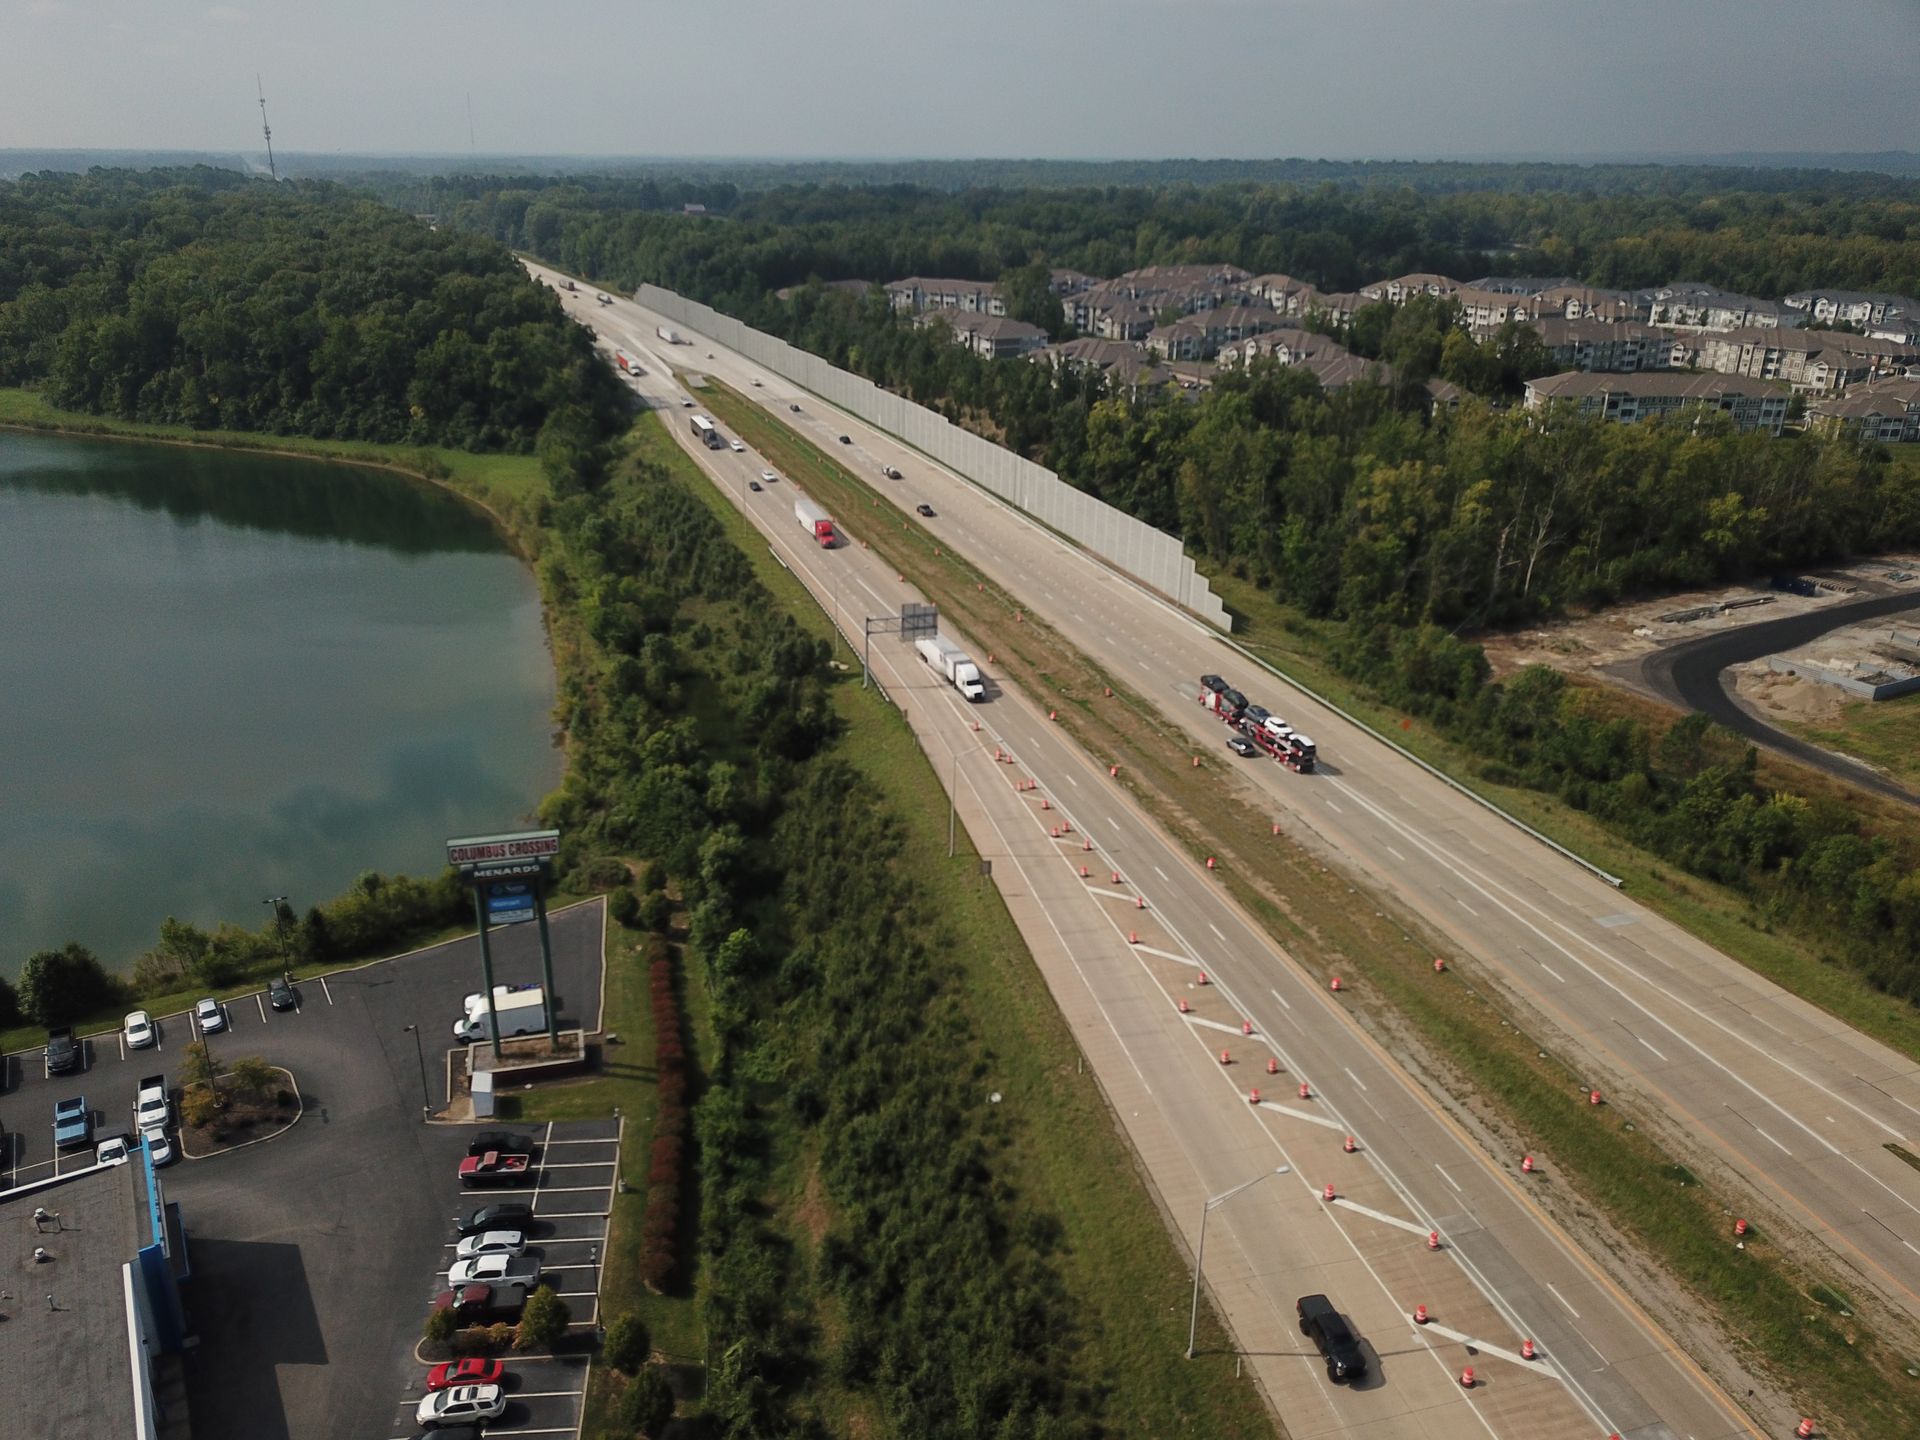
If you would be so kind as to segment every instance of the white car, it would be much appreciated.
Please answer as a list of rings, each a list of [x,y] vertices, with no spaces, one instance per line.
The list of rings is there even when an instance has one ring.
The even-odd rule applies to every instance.
[[[777,474],[769,468],[761,472],[760,477],[763,482],[770,483],[775,483],[778,479]]]
[[[729,447],[733,452],[740,453],[745,453],[747,448],[744,442],[738,439],[731,439],[729,442]]]
[[[457,1290],[464,1286],[476,1284],[525,1283],[530,1289],[542,1269],[540,1262],[502,1253],[494,1253],[458,1260],[448,1270],[449,1287]]]
[[[143,1131],[156,1128],[164,1129],[170,1120],[170,1105],[164,1083],[150,1085],[144,1085],[138,1090],[135,1108],[135,1126]]]
[[[171,1163],[176,1157],[176,1153],[170,1140],[163,1129],[155,1127],[144,1129],[141,1133],[155,1167],[162,1167]]]
[[[1283,741],[1293,733],[1292,727],[1279,717],[1270,715],[1262,722],[1266,732],[1276,740]]]
[[[499,1418],[505,1409],[505,1396],[501,1386],[494,1384],[456,1386],[427,1395],[420,1401],[416,1411],[416,1422],[421,1428],[431,1429],[446,1425],[462,1424]]]
[[[158,1040],[150,1015],[145,1010],[137,1010],[126,1015],[123,1024],[124,1037],[128,1047],[134,1049],[144,1048],[154,1045]]]
[[[467,1236],[459,1241],[457,1247],[457,1258],[463,1260],[485,1255],[520,1256],[526,1248],[526,1236],[523,1230],[500,1230]]]
[[[126,1136],[116,1136],[98,1142],[96,1146],[96,1163],[103,1165],[116,1165],[125,1164],[129,1157],[129,1144]]]
[[[227,1018],[223,1007],[218,1000],[211,998],[204,998],[195,1003],[195,1018],[201,1033],[215,1033],[225,1030],[227,1023]]]

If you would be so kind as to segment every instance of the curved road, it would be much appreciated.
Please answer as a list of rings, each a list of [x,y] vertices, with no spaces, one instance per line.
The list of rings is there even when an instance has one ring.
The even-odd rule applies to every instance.
[[[1920,797],[1860,762],[1793,737],[1766,722],[1742,705],[1724,685],[1721,676],[1731,666],[1802,646],[1835,629],[1920,606],[1920,592],[1902,592],[1767,621],[1701,637],[1664,650],[1642,662],[1642,676],[1651,687],[1684,707],[1703,713],[1715,722],[1789,758],[1876,793],[1911,804],[1920,804]]]

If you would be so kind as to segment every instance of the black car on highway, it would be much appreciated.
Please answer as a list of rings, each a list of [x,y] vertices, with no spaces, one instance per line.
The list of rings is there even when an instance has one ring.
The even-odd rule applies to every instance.
[[[1298,1298],[1296,1308],[1302,1334],[1313,1340],[1319,1352],[1325,1360],[1329,1379],[1335,1382],[1360,1378],[1367,1370],[1366,1358],[1352,1329],[1323,1293]]]

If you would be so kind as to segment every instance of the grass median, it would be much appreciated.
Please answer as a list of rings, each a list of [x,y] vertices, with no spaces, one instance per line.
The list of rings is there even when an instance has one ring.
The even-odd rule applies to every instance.
[[[1920,1433],[1920,1356],[1907,1353],[1913,1336],[1889,1316],[1874,1325],[1813,1299],[1827,1285],[1823,1252],[1789,1253],[1766,1237],[1735,1250],[1728,1217],[1756,1209],[1737,1185],[1699,1184],[1673,1157],[1691,1150],[1685,1132],[1664,1116],[1586,1103],[1587,1083],[1468,962],[1437,978],[1430,967],[1437,941],[1393,899],[1331,869],[1318,856],[1271,830],[1271,818],[1222,763],[1192,764],[1192,743],[1154,708],[1072,646],[924,528],[910,525],[840,464],[741,397],[711,383],[706,396],[714,414],[824,504],[942,608],[975,643],[997,655],[997,672],[1058,709],[1059,721],[1100,762],[1121,765],[1121,782],[1196,857],[1216,855],[1221,878],[1303,965],[1347,977],[1354,1010],[1368,1029],[1515,1144],[1544,1155],[1567,1186],[1537,1187],[1565,1228],[1603,1262],[1620,1238],[1629,1241],[1705,1307],[1733,1352],[1825,1418],[1830,1433],[1875,1436]],[[1683,880],[1670,904],[1695,904],[1694,918],[1729,923],[1707,888]],[[1249,626],[1249,641],[1279,656],[1291,655],[1282,625]],[[1397,730],[1397,717],[1377,716],[1438,765],[1449,758],[1433,736]],[[1684,1331],[1685,1315],[1641,1284],[1640,1296],[1676,1334]],[[1322,670],[1302,677],[1344,704],[1358,697]],[[1801,962],[1783,945],[1774,957],[1782,967]],[[1623,855],[1594,855],[1633,874]],[[1546,798],[1518,791],[1536,813]]]

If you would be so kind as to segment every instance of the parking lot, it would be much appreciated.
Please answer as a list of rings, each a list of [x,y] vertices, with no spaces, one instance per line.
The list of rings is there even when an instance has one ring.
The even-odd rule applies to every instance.
[[[297,1008],[275,1013],[256,995],[228,1002],[229,1030],[211,1036],[211,1050],[223,1062],[255,1054],[294,1073],[304,1107],[298,1124],[272,1140],[202,1159],[182,1159],[163,1172],[167,1196],[181,1204],[193,1273],[185,1296],[198,1342],[186,1359],[193,1434],[203,1440],[353,1440],[412,1431],[395,1428],[394,1396],[420,1393],[425,1369],[413,1353],[449,1252],[450,1218],[478,1192],[460,1192],[456,1172],[472,1127],[423,1123],[422,1106],[444,1101],[445,1059],[464,995],[481,987],[477,943],[471,938],[299,983]],[[174,1084],[182,1051],[197,1035],[188,1013],[158,1016],[159,1045],[126,1054],[114,1033],[89,1038],[78,1072],[47,1078],[38,1048],[5,1056],[0,1120],[6,1131],[0,1184],[10,1186],[90,1159],[90,1153],[55,1158],[50,1129],[55,1100],[85,1094],[105,1134],[127,1128],[139,1077],[161,1072]],[[616,1121],[598,1127],[555,1127],[552,1172],[538,1176],[539,1209],[570,1240],[608,1211]],[[604,905],[593,901],[552,915],[556,1000],[562,1024],[596,1032],[600,1025]],[[578,1409],[578,1380],[520,1386],[514,1406],[493,1429],[511,1430],[521,1409],[525,1433],[572,1434]],[[536,927],[521,925],[493,933],[496,984],[540,981]],[[556,1244],[554,1269],[569,1291],[575,1321],[595,1321],[593,1263]],[[518,1381],[531,1380],[535,1364],[568,1375],[571,1363],[514,1361]]]

